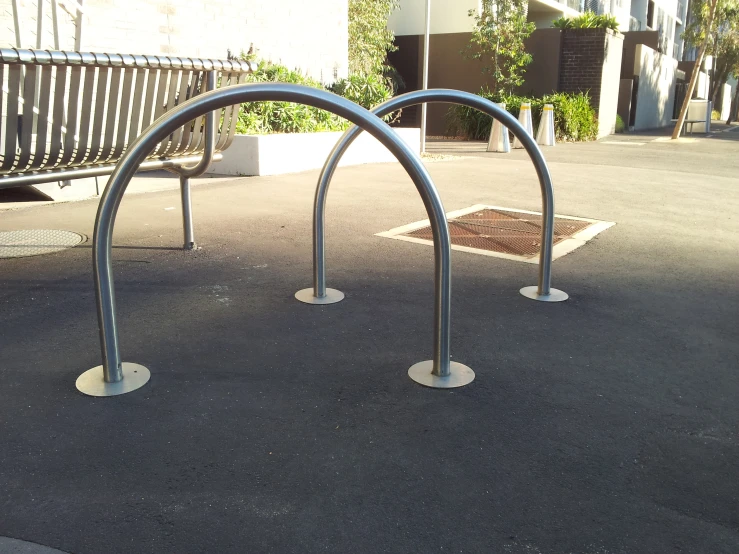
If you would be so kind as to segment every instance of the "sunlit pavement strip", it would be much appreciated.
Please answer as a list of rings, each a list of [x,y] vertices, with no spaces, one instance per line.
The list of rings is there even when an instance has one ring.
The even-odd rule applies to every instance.
[[[67,554],[62,551],[42,545],[37,544],[7,537],[0,536],[0,553],[5,554]]]

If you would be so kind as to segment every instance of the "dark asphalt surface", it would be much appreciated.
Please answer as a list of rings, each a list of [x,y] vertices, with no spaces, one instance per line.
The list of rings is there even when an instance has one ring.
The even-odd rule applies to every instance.
[[[432,248],[373,236],[378,232],[426,218],[416,192],[397,164],[344,168],[337,173],[328,208],[328,284],[347,293],[345,302],[323,308],[295,302],[294,292],[310,285],[310,213],[316,172],[198,186],[193,191],[199,252],[182,253],[177,191],[125,197],[116,228],[114,257],[122,358],[151,368],[152,381],[134,394],[96,400],[78,393],[73,385],[80,372],[100,363],[91,275],[90,243],[58,254],[0,262],[0,534],[76,553],[313,553],[418,553],[441,552],[549,554],[695,553],[732,554],[739,551],[739,209],[737,141],[712,139],[682,144],[560,146],[549,152],[560,214],[614,221],[618,224],[554,264],[553,285],[572,295],[565,304],[536,303],[517,294],[520,286],[536,284],[534,265],[457,252],[453,254],[453,357],[475,369],[477,380],[465,388],[445,392],[418,387],[405,375],[409,366],[431,356]],[[538,210],[538,184],[521,152],[429,164],[448,211],[479,203]],[[96,203],[88,201],[0,213],[0,230],[46,227],[91,233]]]

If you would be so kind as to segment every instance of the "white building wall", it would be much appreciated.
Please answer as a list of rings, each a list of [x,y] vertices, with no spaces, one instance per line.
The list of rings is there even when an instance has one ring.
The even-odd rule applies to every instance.
[[[474,21],[468,14],[470,10],[476,10],[478,14],[481,7],[481,0],[434,0],[432,4],[431,19],[431,34],[472,32]],[[401,0],[399,9],[394,11],[391,15],[388,22],[388,28],[398,36],[409,35],[420,35],[425,33],[425,14],[426,0]]]
[[[312,77],[327,82],[346,75],[348,68],[347,48],[348,42],[348,0],[313,0],[306,2],[285,0],[85,0],[81,50],[139,54],[162,54],[189,57],[225,58],[229,49],[234,54],[247,50],[253,43],[260,57],[298,69]],[[0,46],[16,46],[11,0],[0,0]],[[20,0],[26,29],[23,47],[36,47],[36,0]],[[74,27],[71,18],[60,10],[68,22],[62,32],[60,48],[67,49],[73,48]],[[50,8],[43,43],[43,48],[52,48]]]
[[[671,124],[675,90],[675,78],[677,67],[677,60],[668,56],[663,55],[644,45],[637,45],[635,71],[639,78],[635,124],[636,129],[649,129],[667,126]]]

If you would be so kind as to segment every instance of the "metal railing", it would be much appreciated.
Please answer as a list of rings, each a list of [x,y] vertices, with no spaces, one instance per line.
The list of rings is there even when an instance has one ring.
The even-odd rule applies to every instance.
[[[450,360],[451,274],[451,242],[444,209],[439,194],[421,160],[387,124],[356,104],[328,92],[304,86],[278,83],[259,83],[233,86],[201,94],[170,110],[144,131],[127,150],[112,173],[99,204],[93,236],[93,267],[102,359],[102,364],[83,373],[77,380],[77,388],[84,393],[95,396],[109,396],[121,394],[137,389],[148,382],[151,373],[143,365],[121,361],[115,305],[112,260],[112,237],[116,215],[125,190],[139,166],[162,139],[189,121],[228,106],[254,101],[282,101],[302,103],[335,113],[367,131],[393,153],[412,179],[422,199],[430,221],[434,241],[435,269],[433,340],[433,359],[413,365],[408,372],[417,381],[416,375],[426,374],[427,386],[450,388],[464,385],[474,380],[474,372],[466,366]]]
[[[553,302],[566,300],[568,296],[565,292],[551,288],[551,274],[554,228],[554,198],[551,177],[541,151],[536,142],[513,116],[494,103],[475,94],[450,89],[433,89],[413,92],[398,96],[374,108],[371,112],[380,117],[413,105],[440,102],[463,105],[480,111],[499,121],[513,133],[523,146],[534,164],[539,181],[542,199],[542,228],[538,286],[522,288],[520,292],[525,296],[536,300]],[[326,160],[317,184],[314,205],[313,246],[313,288],[297,291],[296,298],[309,304],[328,304],[340,301],[345,296],[340,291],[326,288],[325,235],[325,208],[328,190],[333,175],[343,155],[361,132],[361,128],[354,126],[344,133]]]

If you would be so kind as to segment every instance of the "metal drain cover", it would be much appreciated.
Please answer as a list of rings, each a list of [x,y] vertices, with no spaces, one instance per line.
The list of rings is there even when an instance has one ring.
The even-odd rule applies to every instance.
[[[447,214],[452,249],[473,253],[532,263],[537,263],[541,247],[542,213],[494,206],[475,205],[470,207]],[[581,246],[614,223],[578,217],[555,215],[553,245],[553,260]],[[377,234],[378,236],[425,244],[433,244],[433,235],[428,220],[410,224]]]
[[[0,232],[0,258],[14,258],[36,256],[61,251],[78,245],[87,240],[85,236],[74,232],[59,230],[35,229],[31,230],[21,230]]]

